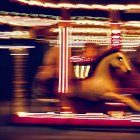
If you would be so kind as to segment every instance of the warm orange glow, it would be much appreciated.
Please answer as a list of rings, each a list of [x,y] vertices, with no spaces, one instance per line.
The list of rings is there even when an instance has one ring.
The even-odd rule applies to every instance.
[[[109,111],[108,113],[112,118],[117,119],[121,119],[125,118],[125,113],[122,111]]]

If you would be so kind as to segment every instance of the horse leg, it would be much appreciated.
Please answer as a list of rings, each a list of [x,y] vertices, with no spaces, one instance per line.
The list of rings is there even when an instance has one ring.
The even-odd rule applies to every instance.
[[[126,104],[132,108],[133,110],[138,111],[140,112],[140,102],[137,100],[131,97],[121,95],[117,93],[109,92],[106,93],[101,97],[108,100],[112,100],[121,102]]]

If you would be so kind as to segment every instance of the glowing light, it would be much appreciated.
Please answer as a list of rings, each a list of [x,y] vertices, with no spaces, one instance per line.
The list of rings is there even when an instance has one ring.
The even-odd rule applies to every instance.
[[[85,24],[90,25],[94,24],[92,25],[102,25],[108,27],[109,27],[109,23],[108,21],[104,21],[88,20],[79,20],[81,21],[77,20],[59,20],[57,16],[57,18],[53,18],[52,20],[52,16],[48,16],[46,15],[45,14],[46,18],[40,18],[40,16],[39,16],[32,18],[29,16],[25,16],[25,17],[19,15],[23,15],[21,14],[23,13],[19,13],[18,12],[19,16],[14,16],[4,15],[0,15],[0,22],[4,23],[13,24],[11,25],[27,26],[48,26],[56,24],[60,22],[64,22],[68,23],[66,22],[73,24],[73,23],[75,24],[79,24],[83,25]]]
[[[116,45],[117,47],[117,44],[115,44],[117,38],[119,40],[121,37],[121,42],[120,42],[122,46],[122,51],[136,51],[136,47],[140,46],[140,41],[139,30],[121,30],[122,33],[121,36],[119,34],[121,33],[115,34],[115,35],[111,37],[111,29],[101,28],[95,28],[95,32],[101,29],[101,33],[105,33],[106,35],[107,36],[99,35],[101,36],[90,35],[90,34],[93,31],[94,33],[94,28],[88,28],[85,29],[81,28],[71,28],[71,27],[69,28],[71,35],[69,37],[69,46],[72,47],[83,47],[83,44],[86,42],[92,42],[96,43],[100,45],[109,45],[112,38],[115,46]],[[120,32],[120,30],[116,30],[113,32]],[[81,35],[77,35],[74,33],[81,33]],[[58,31],[60,30],[56,29],[52,31]],[[85,35],[83,34],[88,33]],[[86,29],[88,30],[86,32]],[[91,29],[91,31],[90,33],[90,29]],[[134,33],[136,32],[137,34]],[[117,43],[119,43],[118,41]],[[129,46],[129,50],[128,48]],[[89,36],[88,34],[89,33]],[[132,33],[134,34],[131,34]],[[56,42],[57,44],[57,41]]]
[[[0,32],[0,38],[30,38],[29,32],[27,31],[13,31],[9,32]]]
[[[116,23],[111,22],[110,24],[115,25],[119,25],[124,24],[120,22]]]
[[[48,26],[53,25],[57,23],[59,22],[57,20],[53,20],[45,19],[38,18],[24,17],[25,18],[21,17],[9,16],[1,16],[0,14],[0,22],[5,23],[6,23],[14,25],[25,26]]]
[[[94,8],[90,5],[84,4],[78,4],[74,6],[76,6],[76,8],[77,8],[90,9]],[[72,8],[72,7],[71,6],[71,8]]]
[[[19,112],[17,113],[19,117],[23,117],[27,116],[28,113],[26,112]]]
[[[120,10],[125,10],[129,8],[125,5],[114,4],[110,4],[106,6],[109,8],[107,9]]]
[[[88,65],[87,66],[87,62],[91,62],[94,60],[91,58],[84,57],[78,56],[73,56],[70,58],[71,64],[72,62],[74,66],[74,70],[75,76],[76,78],[81,79],[85,78],[89,76],[88,73],[89,75],[90,67],[92,66]]]
[[[29,3],[29,5],[34,5],[43,6],[43,3],[38,1],[30,0]]]
[[[128,52],[127,51],[131,52],[138,51],[135,49],[128,49],[124,48],[120,50],[126,52],[124,51]]]
[[[129,4],[128,7],[128,9],[140,9],[140,5],[136,4]]]
[[[66,3],[59,3],[58,6],[63,8],[70,9],[71,7],[76,8],[76,6],[72,4]]]
[[[112,33],[121,33],[121,30],[112,30]]]
[[[59,102],[61,100],[57,99],[37,99],[38,101],[45,102]]]
[[[24,117],[39,118],[61,118],[65,119],[69,118],[78,119],[96,119],[101,120],[99,119],[103,119],[107,120],[105,119],[110,119],[108,115],[101,113],[93,113],[79,114],[75,114],[71,112],[64,112],[56,113],[52,112],[42,113],[33,113],[23,112],[19,112],[16,114],[20,117]]]
[[[62,27],[60,28],[59,37],[60,38],[59,41],[60,39],[59,54],[60,54],[59,61],[59,81],[58,92],[62,93],[66,93],[68,90],[68,28],[66,27]]]
[[[113,47],[117,47],[121,48],[121,30],[116,30],[118,29],[110,31],[112,32],[111,37],[111,46]]]
[[[126,26],[139,27],[140,27],[140,21],[129,21],[125,23],[125,27]]]
[[[87,77],[88,77],[88,76],[90,69],[90,65],[75,65],[74,67],[74,71],[76,78],[80,79],[78,78],[83,79]]]
[[[113,102],[115,103],[111,102],[105,102],[105,104],[109,105],[122,106],[127,106],[123,103],[119,103],[115,102],[117,103]]]
[[[116,36],[112,36],[112,38],[117,39],[121,37],[117,35]]]
[[[52,3],[44,3],[43,7],[47,7],[54,8],[59,8],[61,7],[57,5]]]
[[[102,28],[84,28],[86,29],[82,28],[70,28],[72,33],[109,33],[112,31],[110,29]]]
[[[25,117],[38,118],[49,118],[54,116],[56,114],[54,112],[40,113],[36,113],[22,112],[17,112],[17,115],[20,117]]]
[[[88,77],[89,72],[90,70],[90,66],[88,66],[90,65],[86,66],[85,75],[84,77]]]
[[[30,55],[28,54],[24,54],[26,53],[20,54],[22,53],[12,54],[12,53],[9,55]]]
[[[35,46],[17,46],[13,45],[15,46],[3,45],[1,47],[0,45],[0,49],[7,49],[5,48],[10,49],[16,49],[29,48],[35,48]]]
[[[93,4],[90,6],[94,9],[96,9],[107,10],[108,8],[108,7],[104,5]]]
[[[140,5],[138,3],[137,5],[133,4],[124,5],[118,4],[101,5],[93,4],[92,5],[86,4],[82,4],[78,3],[80,4],[65,3],[53,4],[54,3],[43,2],[32,0],[28,1],[30,0],[18,0],[16,1],[20,2],[30,5],[34,5],[43,7],[58,8],[63,8],[78,9],[94,9],[109,10],[111,9],[116,10],[123,10],[136,9],[140,9]]]
[[[100,44],[104,45],[102,44],[106,45],[110,43],[110,37],[106,36],[97,36],[85,35],[87,36],[83,35],[71,35],[69,38],[69,42],[72,43],[81,43],[90,42]]]
[[[77,66],[74,66],[74,72],[76,77],[79,78],[80,78],[79,71],[79,65],[75,65]]]
[[[126,114],[122,111],[108,111],[108,114],[113,118],[118,119],[122,119],[126,116],[123,115]]]
[[[102,21],[88,20],[80,20],[74,21],[74,20],[70,22],[74,22],[74,24],[83,25],[87,24],[88,25],[99,25],[109,27],[109,22],[107,21]]]
[[[140,21],[129,21],[124,23],[109,23],[109,21],[103,21],[102,19],[96,20],[80,20],[82,19],[78,20],[59,20],[58,17],[47,15],[38,15],[37,17],[37,14],[34,18],[30,18],[32,17],[30,16],[34,14],[29,14],[31,15],[24,13],[17,13],[18,16],[12,15],[11,17],[12,12],[7,12],[1,11],[3,14],[3,12],[6,14],[0,15],[0,22],[5,23],[14,24],[12,25],[27,26],[49,26],[55,24],[57,24],[59,22],[68,22],[72,24],[72,25],[74,24],[78,24],[79,26],[79,24],[83,25],[87,24],[88,25],[99,25],[109,27],[110,25],[111,24],[123,24],[123,26],[125,26],[140,27]],[[24,17],[22,15],[28,15]],[[43,18],[39,18],[41,17],[43,16]],[[53,19],[55,20],[52,20]]]
[[[58,92],[62,92],[62,61],[61,63],[62,59],[62,54],[61,50],[62,44],[62,36],[61,29],[60,27],[59,34],[59,79]]]
[[[70,32],[73,33],[111,33],[111,29],[103,28],[70,28]],[[55,32],[59,32],[59,28],[54,28],[49,31]]]
[[[66,57],[65,55],[66,59],[66,63],[65,68],[66,66],[65,70],[66,68],[66,79],[65,77],[66,81],[66,84],[65,87],[66,85],[65,90],[66,88],[65,92],[69,91],[68,90],[68,69],[69,65],[68,67],[69,59],[69,55],[68,51],[69,43],[69,28],[66,28]]]

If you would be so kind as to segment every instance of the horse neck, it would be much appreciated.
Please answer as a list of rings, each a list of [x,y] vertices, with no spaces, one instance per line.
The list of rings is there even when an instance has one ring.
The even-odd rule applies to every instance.
[[[93,75],[93,79],[94,77],[99,78],[110,79],[111,77],[111,75],[109,65],[109,57],[105,57],[102,61],[101,59],[101,62],[98,64],[96,69],[95,70],[94,74]]]

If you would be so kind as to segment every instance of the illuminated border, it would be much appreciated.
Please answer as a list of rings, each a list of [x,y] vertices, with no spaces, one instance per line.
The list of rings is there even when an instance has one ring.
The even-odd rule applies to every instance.
[[[67,2],[63,3],[58,3],[58,4],[46,2],[42,2],[34,0],[15,0],[15,1],[26,4],[33,6],[34,4],[34,6],[38,6],[48,8],[58,8],[73,9],[93,9],[108,10],[135,10],[133,9],[138,10],[140,9],[140,4],[130,4],[126,5],[120,4],[110,4],[106,5],[92,4],[81,4],[79,3],[80,4],[65,3]]]
[[[59,34],[59,42],[60,40],[59,44],[60,42],[59,47],[59,81],[58,92],[61,93],[66,93],[68,90],[68,27],[60,27]]]

